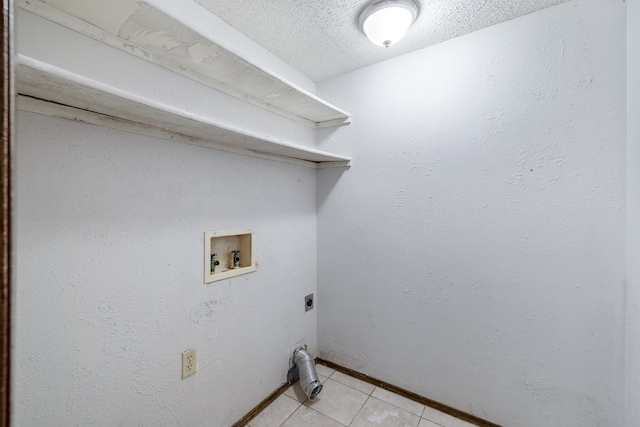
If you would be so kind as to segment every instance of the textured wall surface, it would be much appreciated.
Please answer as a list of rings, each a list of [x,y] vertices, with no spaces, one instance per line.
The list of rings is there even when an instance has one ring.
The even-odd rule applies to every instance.
[[[22,112],[18,117],[17,172],[17,287],[16,291],[13,413],[15,426],[127,425],[170,426],[229,426],[286,381],[289,346],[304,337],[315,353],[316,310],[304,314],[303,296],[316,290],[316,170],[262,160]],[[203,284],[203,231],[250,227],[256,231],[258,272],[206,285]],[[192,347],[198,348],[198,373],[182,381],[180,352]]]
[[[21,112],[18,118],[16,197],[17,275],[14,341],[14,424],[19,426],[140,425],[229,426],[285,382],[290,346],[302,339],[316,352],[316,312],[303,313],[303,297],[316,289],[316,175],[314,170]],[[315,145],[314,130],[220,93],[24,11],[17,10],[17,52],[188,112],[212,116],[226,124],[303,144]],[[203,285],[203,232],[247,227],[256,230],[258,272],[207,285]],[[182,381],[180,352],[192,347],[198,348],[199,372]]]
[[[627,4],[627,23],[628,75],[627,148],[627,289],[627,370],[626,374],[627,386],[627,426],[640,426],[640,77],[640,12],[640,2],[631,0]]]
[[[560,426],[623,426],[624,408],[625,163],[626,7],[623,1],[573,1],[323,82],[318,87],[319,95],[353,113],[354,124],[325,134],[319,148],[344,147],[355,160],[349,172],[326,170],[319,172],[318,193],[319,348],[320,356],[509,427]]]
[[[616,1],[576,0],[324,82],[318,94],[352,112],[355,123],[342,129],[321,129],[320,147],[355,156],[351,170],[328,170],[316,171],[25,113],[19,114],[17,153],[17,281],[14,366],[14,424],[19,426],[116,425],[230,425],[283,382],[289,345],[304,337],[315,351],[316,316],[297,309],[303,295],[318,290],[319,355],[506,426],[623,426],[625,379],[627,391],[627,427],[640,423],[638,407],[640,296],[640,225],[638,124],[640,55],[637,48],[638,3]],[[190,82],[176,84],[176,76],[19,10],[18,51],[169,104],[191,99],[184,109],[213,112],[223,120],[314,146],[313,131]],[[204,230],[250,227],[256,230],[259,269],[256,273],[209,285],[202,284],[202,239]],[[180,351],[197,346],[200,372],[186,380],[180,380]],[[625,173],[627,181],[627,373],[624,369]],[[628,109],[625,115],[625,37],[628,37]]]

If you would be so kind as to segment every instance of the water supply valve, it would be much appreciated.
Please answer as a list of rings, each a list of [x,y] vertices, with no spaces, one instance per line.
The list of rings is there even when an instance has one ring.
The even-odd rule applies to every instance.
[[[219,265],[220,264],[219,260],[216,259],[217,254],[213,253],[210,257],[210,270],[212,275],[215,271],[215,267]]]
[[[233,256],[232,255],[233,267],[231,268],[235,269],[239,268],[239,264],[240,260],[239,256],[240,250],[234,250],[230,252],[232,252]]]

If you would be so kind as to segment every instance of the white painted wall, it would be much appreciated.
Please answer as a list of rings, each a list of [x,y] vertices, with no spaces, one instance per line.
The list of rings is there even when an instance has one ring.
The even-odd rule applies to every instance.
[[[627,47],[628,51],[627,80],[628,87],[627,96],[627,225],[627,369],[626,377],[627,384],[627,426],[631,427],[640,425],[640,120],[640,79],[640,46],[638,42],[640,38],[640,4],[637,0],[627,2]]]
[[[17,133],[16,224],[17,262],[14,357],[13,422],[15,426],[140,425],[229,426],[286,381],[289,347],[302,339],[316,352],[316,310],[304,314],[304,295],[316,291],[316,177],[315,170],[26,113],[19,112]],[[262,110],[18,9],[16,32],[17,52],[90,78],[193,113],[213,117],[227,125],[314,147],[314,129]],[[256,230],[258,272],[207,285],[203,285],[203,232],[247,227]],[[198,348],[199,372],[182,381],[180,352],[192,347]]]
[[[230,426],[286,380],[289,346],[304,337],[314,353],[316,348],[316,310],[304,314],[304,295],[316,291],[316,170],[263,160],[22,112],[18,115],[17,170],[17,277],[15,327],[13,423],[17,426],[123,425]],[[251,227],[256,231],[258,272],[204,286],[202,259],[204,231]],[[197,346],[200,370],[186,381],[181,379],[181,351]]]
[[[323,170],[318,175],[318,273],[319,298],[318,343],[320,356],[503,425],[515,427],[564,426],[621,426],[624,419],[625,157],[626,6],[622,1],[577,0],[317,84],[319,95],[353,113],[353,125],[324,133],[320,149],[338,148],[355,158],[350,171]]]
[[[354,124],[337,130],[322,129],[321,149],[336,148],[357,158],[352,169],[319,171],[316,225],[316,182],[313,170],[24,113],[18,117],[17,200],[18,267],[14,364],[14,425],[25,426],[87,424],[230,425],[284,381],[288,345],[303,337],[315,350],[316,317],[295,308],[307,292],[319,291],[319,344],[322,356],[506,426],[621,426],[624,411],[625,143],[625,4],[619,1],[578,0],[319,84],[320,95],[354,113]],[[176,76],[51,24],[19,10],[18,50],[98,79],[114,78],[142,93],[171,103],[203,88],[187,81],[173,86]],[[202,231],[238,227],[257,229],[259,272],[208,286],[202,285]],[[312,144],[312,131],[222,95],[209,92],[185,107],[206,110]],[[640,300],[637,240],[628,239],[628,304],[627,425],[637,425],[637,323]],[[628,235],[638,226],[637,167],[628,169]],[[180,380],[180,351],[197,346],[201,370],[189,380]],[[628,119],[629,163],[639,164],[634,122]],[[629,77],[628,118],[637,117],[638,85]],[[629,76],[637,74],[639,52],[629,49]],[[636,4],[629,6],[628,23],[639,20]],[[635,40],[637,31],[629,25],[628,40]],[[135,69],[133,80],[117,78]],[[238,191],[229,189],[236,178]]]

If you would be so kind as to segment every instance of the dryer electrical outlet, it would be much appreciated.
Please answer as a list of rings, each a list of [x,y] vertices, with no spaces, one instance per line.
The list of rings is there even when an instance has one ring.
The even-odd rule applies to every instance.
[[[305,296],[305,312],[313,309],[314,305],[314,293]]]

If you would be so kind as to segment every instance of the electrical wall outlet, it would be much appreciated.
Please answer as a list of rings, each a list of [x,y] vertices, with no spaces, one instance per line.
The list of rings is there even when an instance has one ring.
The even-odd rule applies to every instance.
[[[314,305],[314,293],[305,296],[305,312],[313,309]]]
[[[194,347],[182,353],[182,380],[192,375],[196,372],[197,368],[197,351]]]

